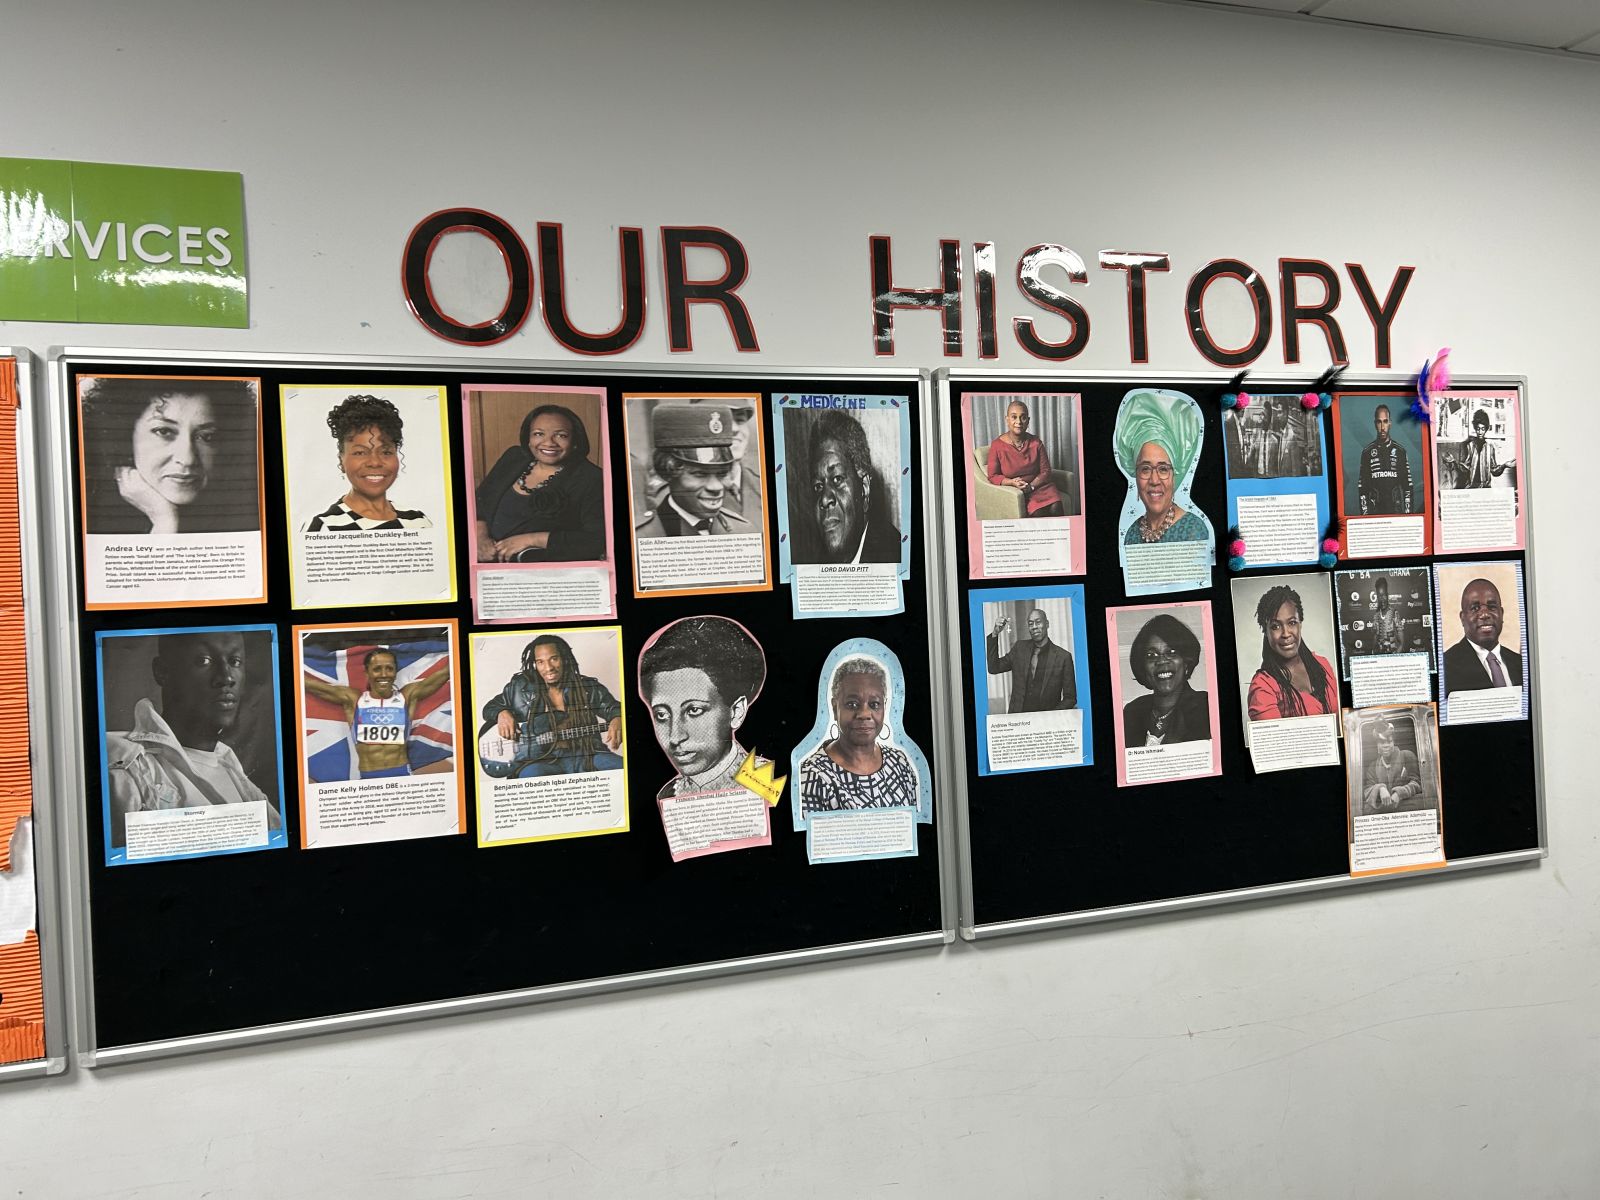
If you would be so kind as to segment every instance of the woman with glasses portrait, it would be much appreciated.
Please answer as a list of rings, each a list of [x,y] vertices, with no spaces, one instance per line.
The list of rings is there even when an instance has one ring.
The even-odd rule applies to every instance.
[[[1134,679],[1150,692],[1127,703],[1123,708],[1124,743],[1127,748],[1209,740],[1211,735],[1208,693],[1191,688],[1190,679],[1201,663],[1201,645],[1194,633],[1174,616],[1162,612],[1145,623],[1132,643],[1129,666]]]
[[[1177,494],[1192,470],[1203,441],[1203,423],[1194,402],[1178,403],[1148,392],[1130,395],[1119,412],[1114,447],[1118,463],[1133,483],[1144,512],[1125,529],[1124,544],[1206,541],[1210,535],[1209,525],[1201,515],[1186,510],[1177,503]]]

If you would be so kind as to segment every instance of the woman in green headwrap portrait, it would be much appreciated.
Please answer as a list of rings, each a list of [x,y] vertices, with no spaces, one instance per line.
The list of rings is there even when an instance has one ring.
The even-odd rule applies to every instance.
[[[1210,526],[1201,514],[1185,510],[1175,501],[1179,487],[1189,477],[1203,442],[1203,421],[1195,403],[1163,396],[1154,392],[1136,392],[1127,397],[1120,408],[1114,438],[1114,449],[1119,466],[1135,487],[1144,511],[1126,530],[1124,544],[1205,541],[1210,537]]]

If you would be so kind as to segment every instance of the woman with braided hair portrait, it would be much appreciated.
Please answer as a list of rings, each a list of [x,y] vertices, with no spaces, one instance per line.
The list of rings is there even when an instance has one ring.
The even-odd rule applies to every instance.
[[[1270,588],[1261,596],[1255,610],[1255,619],[1262,632],[1261,662],[1248,686],[1247,708],[1251,722],[1336,713],[1340,703],[1337,677],[1327,660],[1314,652],[1304,641],[1305,607],[1298,590],[1282,584]]]
[[[338,468],[349,484],[347,493],[307,523],[303,532],[312,533],[388,529],[428,529],[433,525],[422,511],[398,508],[387,495],[402,469],[401,447],[404,439],[402,415],[391,401],[371,395],[355,394],[347,397],[327,414],[326,423],[339,449]]]
[[[492,733],[512,749],[508,758],[481,756],[485,772],[499,778],[523,778],[623,769],[621,704],[601,681],[583,673],[576,654],[566,637],[547,633],[534,637],[522,650],[520,670],[483,706],[480,736]]]

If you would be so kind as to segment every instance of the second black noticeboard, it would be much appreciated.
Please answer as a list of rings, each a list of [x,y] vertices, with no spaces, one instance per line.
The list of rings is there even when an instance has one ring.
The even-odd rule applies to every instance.
[[[966,760],[963,773],[971,896],[961,924],[964,935],[1040,920],[1109,916],[1138,906],[1350,875],[1345,765],[1256,773],[1245,743],[1230,582],[1259,572],[1230,572],[1221,411],[1226,382],[1213,378],[1048,375],[1012,376],[957,372],[941,384],[942,417],[954,467],[949,485],[955,521],[949,575]],[[975,590],[1016,587],[1022,592],[1081,585],[1087,637],[1071,649],[1086,662],[1093,765],[991,774],[981,773],[975,691],[984,687],[985,646],[969,622],[969,598]],[[1118,786],[1115,732],[1124,715],[1113,704],[1106,609],[1167,600],[1209,600],[1214,618],[1220,775],[1138,786]],[[1016,574],[974,582],[966,514],[975,488],[997,493],[962,421],[963,404],[975,396],[1031,399],[1041,394],[1078,396],[1082,423],[1071,432],[1084,462],[1050,462],[1068,512],[1082,516],[1082,574]],[[1159,595],[1130,595],[1118,559],[1128,482],[1114,461],[1114,430],[1121,401],[1141,388],[1172,389],[1196,400],[1206,425],[1193,477],[1192,502],[1211,519],[1217,549],[1206,587]],[[1446,725],[1438,732],[1445,857],[1452,864],[1540,846],[1536,705],[1530,718],[1475,725]],[[1500,562],[1528,565],[1525,551],[1412,555],[1407,563]],[[1343,386],[1344,394],[1382,393],[1402,420],[1408,381]],[[1346,558],[1338,569],[1380,568],[1394,559]],[[1452,641],[1462,634],[1453,608],[1439,615]],[[1301,385],[1260,385],[1258,391],[1299,393]],[[1339,705],[1351,705],[1350,683],[1339,681]],[[1532,662],[1531,620],[1522,653]],[[1317,646],[1336,666],[1338,648]]]

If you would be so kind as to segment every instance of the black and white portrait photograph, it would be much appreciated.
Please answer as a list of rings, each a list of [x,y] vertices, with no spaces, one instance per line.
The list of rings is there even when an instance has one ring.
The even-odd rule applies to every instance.
[[[1438,807],[1440,792],[1437,751],[1430,705],[1412,705],[1350,711],[1347,721],[1355,736],[1350,742],[1350,784],[1352,791],[1352,810],[1360,815]]]
[[[624,423],[630,472],[630,504],[636,596],[771,589],[767,549],[768,529],[763,489],[764,451],[759,396],[739,394],[625,394]]]
[[[276,631],[264,626],[224,626],[100,633],[97,638],[102,733],[105,848],[107,865],[286,846],[282,789]],[[183,820],[178,810],[207,809],[204,820]]]
[[[109,376],[80,379],[80,407],[83,462],[84,529],[89,534],[188,534],[261,530],[259,380],[254,378]]]
[[[777,407],[782,423],[782,449],[777,468],[782,495],[788,560],[794,564],[900,563],[903,557],[902,526],[907,523],[903,502],[907,500],[909,453],[900,408],[871,397],[797,396],[780,398]]]
[[[240,377],[172,377],[101,375],[78,379],[81,490],[85,601],[88,608],[158,608],[174,602],[244,603],[265,600],[259,379]]]
[[[1271,479],[1313,477],[1322,474],[1321,420],[1319,411],[1304,409],[1298,395],[1253,396],[1245,409],[1226,409],[1223,413],[1225,455],[1230,479]]]
[[[1079,706],[1071,598],[1051,595],[1012,601],[992,601],[983,604],[982,613],[985,630],[982,660],[976,664],[986,681],[988,712],[1005,715],[1075,708]]]
[[[1514,390],[1447,392],[1436,401],[1432,441],[1437,485],[1436,542],[1441,553],[1520,549],[1526,545],[1526,508],[1522,494],[1525,483],[1520,451],[1519,396]]]

